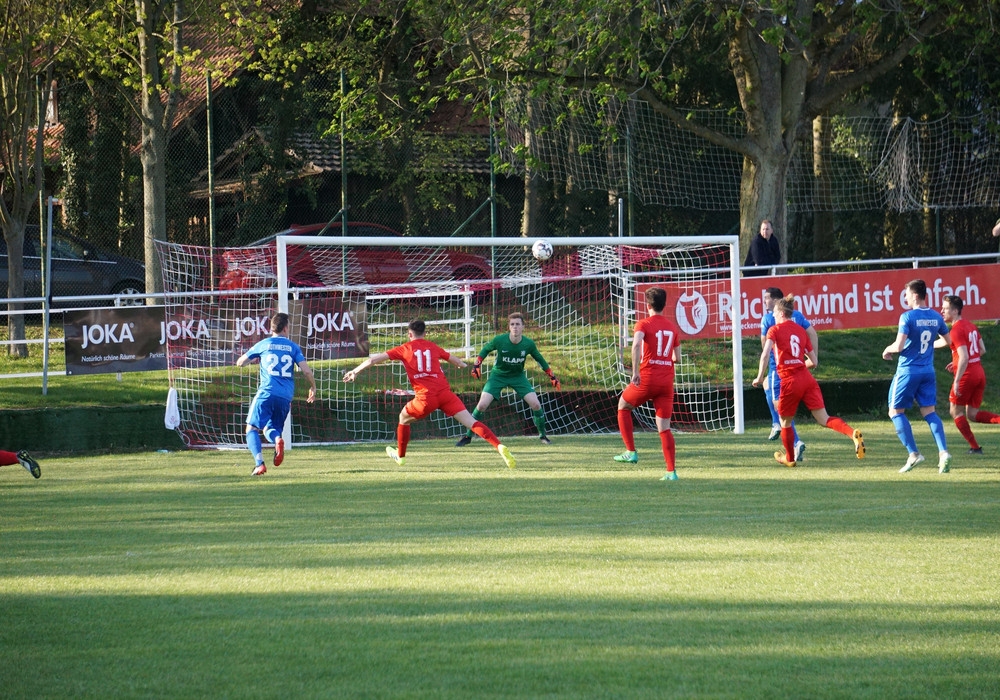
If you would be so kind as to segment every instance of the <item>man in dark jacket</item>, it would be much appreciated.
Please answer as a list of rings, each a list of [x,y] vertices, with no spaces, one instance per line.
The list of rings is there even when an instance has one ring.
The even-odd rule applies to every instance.
[[[759,234],[753,238],[744,263],[744,267],[750,267],[769,268],[780,263],[781,256],[779,241],[773,231],[771,220],[766,219],[761,222]],[[770,274],[768,269],[744,271],[744,276],[760,276]]]

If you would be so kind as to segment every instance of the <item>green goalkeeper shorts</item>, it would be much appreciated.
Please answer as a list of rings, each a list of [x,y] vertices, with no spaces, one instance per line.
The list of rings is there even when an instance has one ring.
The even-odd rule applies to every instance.
[[[499,397],[504,388],[511,388],[516,392],[518,397],[522,399],[527,395],[535,392],[535,389],[525,375],[512,379],[505,377],[500,377],[495,374],[491,374],[484,387],[483,392],[488,393],[495,397]]]

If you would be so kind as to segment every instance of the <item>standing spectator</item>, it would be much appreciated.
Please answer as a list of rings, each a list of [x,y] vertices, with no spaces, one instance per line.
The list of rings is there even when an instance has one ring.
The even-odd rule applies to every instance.
[[[661,288],[650,288],[645,293],[647,317],[638,321],[635,326],[631,353],[632,365],[632,379],[623,391],[619,400],[617,418],[626,451],[612,458],[618,462],[637,463],[638,457],[635,446],[632,410],[648,401],[652,401],[655,412],[655,420],[666,465],[666,472],[661,481],[677,481],[675,440],[670,427],[674,394],[675,364],[678,360],[680,332],[676,324],[664,315],[667,293]]]
[[[780,243],[773,231],[772,222],[768,219],[764,219],[760,225],[759,234],[752,239],[743,267],[758,267],[763,269],[743,272],[745,276],[762,276],[770,274],[768,268],[780,263],[781,258]]]
[[[18,464],[22,466],[36,479],[40,478],[41,474],[40,466],[37,461],[30,456],[26,451],[22,450],[15,453],[7,451],[0,450],[0,466],[4,466]]]
[[[542,443],[551,444],[545,429],[545,415],[536,392],[525,372],[525,361],[530,355],[547,375],[553,387],[557,390],[562,386],[533,341],[523,336],[524,322],[522,313],[514,312],[508,316],[508,333],[496,336],[484,345],[477,357],[471,373],[476,378],[481,378],[481,367],[485,358],[495,351],[497,357],[477,404],[471,415],[478,420],[504,388],[512,388],[520,399],[525,400],[532,412],[532,417]],[[471,429],[455,444],[458,448],[471,443],[473,433]]]
[[[306,402],[313,403],[316,395],[315,379],[300,347],[288,337],[289,315],[277,312],[270,320],[271,337],[258,342],[237,360],[236,365],[240,368],[252,360],[259,359],[260,366],[258,390],[252,402],[246,423],[246,444],[256,463],[251,475],[258,476],[265,474],[267,470],[263,460],[261,434],[275,445],[274,466],[282,464],[284,453],[284,441],[281,434],[294,394],[294,367],[298,366],[311,385]]]
[[[1000,237],[1000,219],[998,219],[994,226],[992,230],[992,235],[995,237]]]
[[[775,355],[772,351],[769,363],[769,370],[764,382],[765,398],[772,417],[772,427],[768,439],[774,440],[780,437],[782,428],[776,405],[780,393],[781,383],[781,376],[777,370]],[[769,287],[765,292],[764,299],[767,310],[762,319],[761,326],[761,338],[762,348],[766,343],[767,332],[775,325],[774,307],[784,296],[781,290],[775,287]],[[818,335],[815,329],[799,310],[794,310],[791,319],[805,330],[814,351],[818,355]],[[794,437],[794,461],[798,462],[802,460],[806,445],[799,437],[793,420],[791,426]]]
[[[963,300],[954,294],[943,298],[941,313],[945,321],[952,324],[950,331],[950,346],[952,353],[952,361],[946,368],[955,374],[949,397],[951,415],[959,431],[970,445],[969,454],[982,454],[982,450],[971,430],[968,419],[980,423],[1000,423],[1000,415],[979,410],[982,403],[986,383],[986,379],[981,362],[981,356],[986,350],[979,331],[974,324],[962,318]],[[949,347],[942,338],[935,341],[935,347]]]
[[[919,278],[906,284],[905,300],[909,309],[900,315],[896,340],[882,351],[883,359],[891,360],[894,353],[899,353],[897,369],[890,387],[888,399],[889,413],[898,437],[908,452],[908,458],[899,473],[907,473],[925,459],[917,448],[910,423],[904,412],[916,401],[921,414],[929,426],[939,451],[939,474],[950,470],[951,456],[947,450],[944,426],[936,412],[936,380],[933,362],[933,351],[938,335],[950,344],[949,332],[942,316],[936,311],[928,308],[926,298],[926,283]]]
[[[768,365],[776,355],[777,372],[782,378],[782,392],[776,401],[781,423],[781,437],[785,452],[778,451],[774,453],[775,460],[787,467],[795,467],[801,455],[795,446],[795,435],[792,426],[792,420],[800,404],[804,403],[819,424],[853,438],[857,459],[863,459],[866,453],[862,434],[838,417],[828,415],[819,385],[808,369],[817,366],[818,357],[804,328],[793,321],[794,308],[793,297],[779,299],[773,307],[777,322],[768,330],[759,363],[759,371],[752,383],[755,388],[762,382]]]
[[[430,415],[435,409],[441,409],[446,415],[455,419],[491,444],[499,453],[508,467],[514,470],[516,462],[510,451],[484,423],[475,419],[452,389],[440,366],[440,361],[444,360],[460,368],[468,367],[466,363],[432,342],[424,339],[426,324],[421,320],[413,320],[408,325],[408,342],[366,359],[356,368],[345,373],[342,381],[353,382],[359,373],[369,367],[391,360],[401,360],[416,396],[404,406],[399,415],[397,430],[397,447],[386,446],[386,454],[398,465],[403,467],[411,432],[411,424]]]

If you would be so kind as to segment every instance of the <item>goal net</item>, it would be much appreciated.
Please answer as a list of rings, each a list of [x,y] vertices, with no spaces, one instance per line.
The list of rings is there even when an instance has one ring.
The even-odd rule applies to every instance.
[[[680,431],[743,430],[742,389],[738,304],[738,241],[737,237],[553,238],[554,255],[542,262],[531,255],[531,240],[519,238],[374,238],[279,236],[273,244],[248,248],[221,249],[157,242],[167,300],[167,353],[171,386],[177,390],[181,436],[187,445],[207,447],[243,446],[247,411],[257,387],[257,368],[235,368],[236,358],[268,334],[268,319],[277,310],[291,314],[291,337],[301,346],[318,382],[318,399],[306,404],[307,381],[298,380],[285,442],[307,444],[393,440],[399,412],[412,395],[403,367],[393,361],[370,368],[353,383],[343,383],[343,374],[366,357],[406,342],[406,325],[416,317],[427,321],[427,338],[471,362],[486,342],[507,330],[508,314],[521,311],[525,319],[525,336],[532,339],[563,385],[558,392],[531,358],[524,365],[543,406],[549,435],[617,432],[617,399],[631,376],[631,345],[633,324],[645,312],[644,293],[649,286],[662,286],[668,293],[667,311],[682,330],[672,427]],[[482,419],[500,436],[537,435],[529,407],[512,392],[503,391]],[[484,379],[474,379],[468,371],[445,365],[447,378],[470,409],[475,406],[496,355],[484,361]],[[414,424],[414,436],[458,437],[465,428],[436,411],[429,420]],[[635,410],[636,428],[656,429],[651,405]]]

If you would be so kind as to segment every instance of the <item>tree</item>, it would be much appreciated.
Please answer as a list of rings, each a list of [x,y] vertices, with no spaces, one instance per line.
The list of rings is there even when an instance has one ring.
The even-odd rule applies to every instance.
[[[184,70],[203,77],[206,61],[188,39],[188,34],[196,32],[224,44],[235,17],[252,23],[260,10],[255,3],[227,2],[212,0],[136,0],[130,3],[112,2],[100,5],[86,17],[86,29],[76,46],[78,67],[82,78],[92,78],[95,73],[113,82],[125,98],[139,122],[140,134],[139,155],[143,176],[143,246],[146,269],[146,290],[162,291],[162,283],[154,240],[167,240],[167,153],[176,110],[185,90]],[[228,49],[225,59],[215,55],[214,71],[247,60],[247,52]]]
[[[311,128],[331,137],[344,133],[350,149],[350,160],[341,166],[355,174],[375,176],[386,183],[384,191],[402,208],[405,232],[426,228],[431,212],[455,211],[455,190],[470,198],[479,192],[471,174],[444,171],[439,164],[457,148],[468,147],[468,143],[457,144],[448,132],[452,123],[434,124],[435,109],[450,96],[461,102],[459,91],[446,84],[445,78],[455,67],[454,59],[441,47],[441,8],[410,0],[340,2],[319,0],[307,3],[286,3],[276,7],[260,23],[239,25],[245,37],[243,43],[256,47],[260,58],[249,67],[280,88],[280,99],[297,112],[297,128]],[[461,118],[460,110],[455,110],[456,120]]]
[[[818,0],[785,0],[750,2],[683,0],[667,3],[634,3],[623,0],[545,0],[501,9],[493,3],[457,4],[444,12],[451,45],[467,47],[463,67],[452,76],[455,81],[467,81],[475,73],[499,90],[526,84],[540,92],[547,84],[584,88],[602,88],[642,99],[678,126],[743,156],[740,199],[740,232],[744,252],[763,218],[771,218],[779,231],[786,225],[785,181],[790,161],[799,143],[811,133],[813,119],[829,112],[847,96],[896,69],[906,57],[929,46],[929,39],[952,32],[958,24],[981,22],[989,11],[989,2],[974,6],[950,0],[882,2],[822,2]],[[690,107],[723,104],[713,82],[698,84],[690,76],[709,72],[711,60],[719,65],[723,51],[746,124],[745,135],[736,137],[717,131],[680,106]],[[527,18],[548,28],[546,41],[525,41]]]
[[[3,0],[0,27],[0,97],[3,103],[0,116],[0,222],[8,252],[8,298],[24,297],[24,274],[23,253],[24,233],[28,217],[34,209],[44,185],[44,154],[46,117],[53,76],[53,64],[66,42],[71,26],[64,21],[66,8],[62,2],[37,3],[26,0]],[[9,339],[23,342],[25,335],[23,314],[12,314],[8,319]],[[27,346],[23,344],[10,345],[8,353],[27,357]],[[8,306],[12,312],[24,309],[22,303]]]

